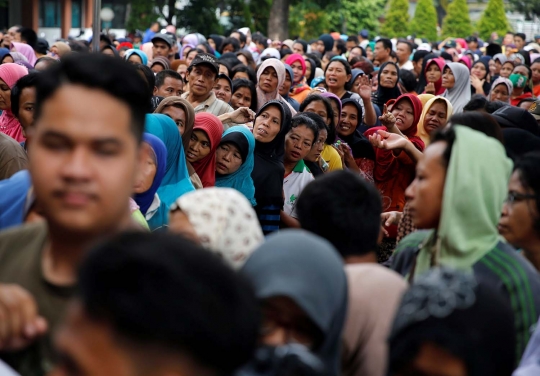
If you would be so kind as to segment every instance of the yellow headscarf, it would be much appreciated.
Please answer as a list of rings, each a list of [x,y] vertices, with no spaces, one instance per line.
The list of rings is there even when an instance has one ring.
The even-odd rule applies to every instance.
[[[435,97],[435,95],[429,94],[419,94],[418,97],[422,103],[423,108],[429,100]]]
[[[448,121],[452,115],[453,109],[452,105],[449,100],[443,97],[439,96],[432,96],[432,98],[427,101],[423,108],[417,128],[417,136],[421,138],[424,142],[426,147],[430,144],[430,136],[425,129],[424,125],[425,117],[428,112],[432,106],[436,101],[442,101],[446,103],[447,109],[447,114],[446,121]]]

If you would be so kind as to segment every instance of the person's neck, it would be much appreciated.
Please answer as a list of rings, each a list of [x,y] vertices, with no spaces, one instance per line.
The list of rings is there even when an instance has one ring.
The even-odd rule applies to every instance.
[[[530,246],[527,246],[527,248],[523,248],[523,253],[526,258],[532,263],[536,270],[540,271],[540,242],[536,242]]]
[[[212,92],[211,91],[204,95],[199,96],[194,93],[191,91],[190,91],[186,99],[191,103],[193,107],[195,107],[206,101],[210,97]]]
[[[291,173],[294,169],[298,162],[299,161],[290,161],[286,159],[284,159],[284,163],[285,173],[286,175]]]
[[[344,87],[342,88],[328,88],[328,90],[329,92],[335,94],[338,98],[342,99],[341,98],[347,91]]]
[[[399,64],[401,66],[405,65],[409,60],[408,58],[403,61],[400,61]]]
[[[76,274],[78,266],[92,244],[101,239],[115,234],[121,231],[136,227],[132,221],[129,210],[127,210],[123,219],[118,222],[117,226],[100,233],[71,233],[60,227],[49,223],[48,239],[48,243],[42,254],[42,264],[43,276],[49,283],[60,286],[72,286],[76,281]]]
[[[377,263],[377,258],[375,252],[368,252],[367,254],[361,255],[352,255],[345,257],[345,263],[348,264],[370,263]]]

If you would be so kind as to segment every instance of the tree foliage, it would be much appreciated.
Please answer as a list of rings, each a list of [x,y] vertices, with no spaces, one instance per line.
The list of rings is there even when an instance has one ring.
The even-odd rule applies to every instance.
[[[443,26],[442,31],[443,37],[462,37],[471,35],[472,31],[472,27],[469,15],[469,11],[466,0],[453,0],[447,8],[447,14],[443,21]]]
[[[131,4],[131,8],[128,19],[126,23],[126,28],[129,32],[133,32],[137,30],[146,30],[151,24],[157,20],[159,16],[156,10],[155,4],[153,1],[143,0],[132,0]]]
[[[387,13],[385,22],[381,26],[381,35],[391,38],[396,37],[403,37],[407,36],[409,29],[409,2],[406,0],[390,0]]]
[[[530,20],[535,15],[540,16],[540,0],[508,0],[513,9],[521,13],[525,14],[526,18]]]
[[[437,40],[437,12],[432,0],[419,0],[416,6],[415,13],[410,25],[410,33],[415,35],[419,38],[425,38],[431,41]]]
[[[503,0],[489,0],[488,4],[478,23],[478,30],[481,37],[488,40],[492,32],[496,32],[500,35],[504,35],[509,29],[509,24],[505,13],[504,8]]]

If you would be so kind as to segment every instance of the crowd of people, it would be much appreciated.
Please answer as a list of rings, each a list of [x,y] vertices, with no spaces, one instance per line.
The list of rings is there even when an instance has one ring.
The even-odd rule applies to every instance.
[[[525,376],[540,374],[540,214],[540,89],[540,45],[520,33],[484,41],[475,36],[431,43],[417,39],[370,39],[367,29],[355,35],[323,34],[318,39],[273,41],[244,27],[227,36],[192,34],[179,37],[174,27],[153,23],[148,30],[122,38],[101,34],[99,51],[90,51],[90,42],[71,39],[50,44],[27,27],[14,26],[2,34],[0,56],[0,375],[91,375],[380,376],[384,375]]]

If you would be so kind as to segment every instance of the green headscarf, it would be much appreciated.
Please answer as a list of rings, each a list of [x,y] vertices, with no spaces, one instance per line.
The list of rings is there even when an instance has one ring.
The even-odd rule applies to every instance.
[[[418,254],[415,275],[418,275],[432,267],[432,258],[435,265],[443,265],[455,268],[468,270],[480,259],[494,248],[501,239],[497,227],[503,203],[507,194],[507,187],[513,164],[507,157],[503,145],[497,140],[464,126],[454,126],[456,137],[453,146],[446,176],[439,228],[429,236]]]

